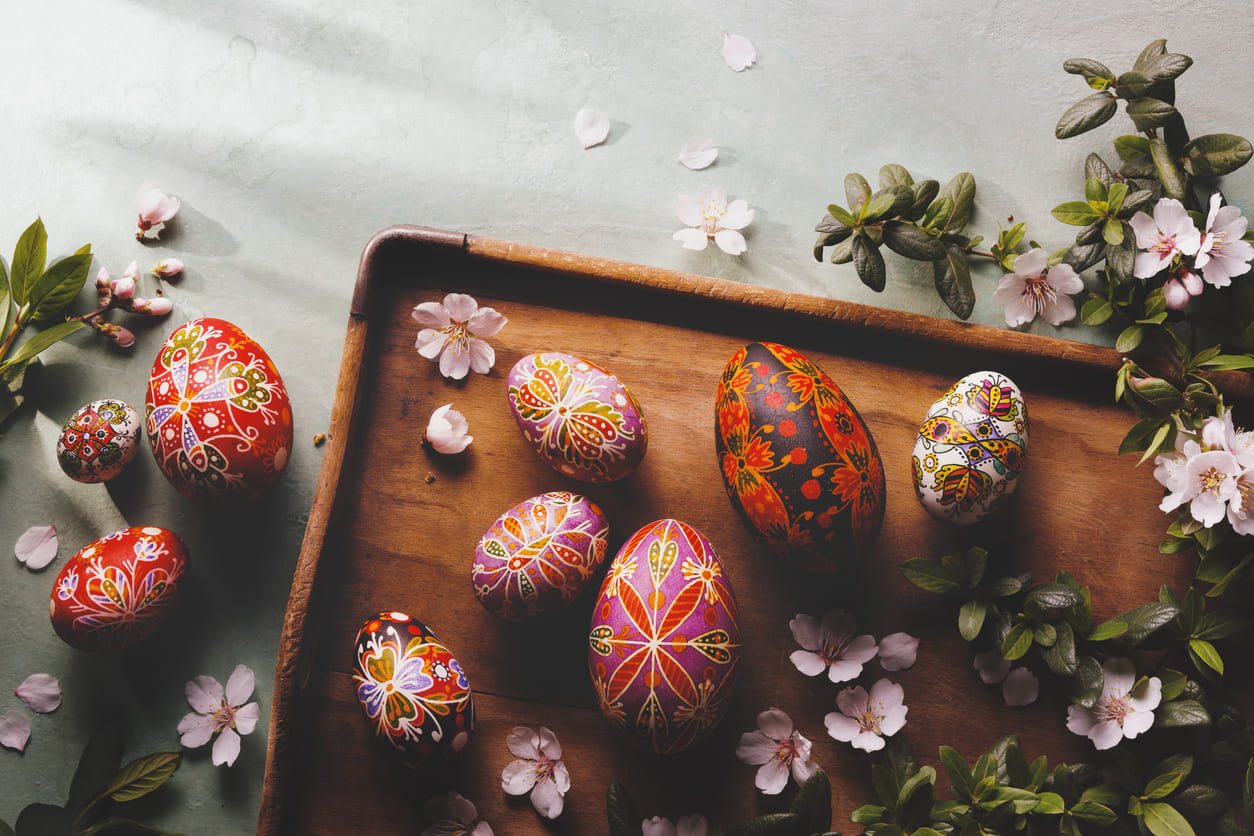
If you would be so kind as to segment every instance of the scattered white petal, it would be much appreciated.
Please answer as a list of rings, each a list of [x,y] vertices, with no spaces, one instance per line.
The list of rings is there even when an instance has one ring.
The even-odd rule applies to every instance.
[[[1032,704],[1039,695],[1039,680],[1030,670],[1024,667],[1017,667],[1008,674],[1002,684],[1002,688],[1005,705],[1010,706],[1024,706]]]
[[[61,704],[62,696],[57,678],[41,673],[31,674],[14,692],[28,708],[37,713],[49,713],[53,711]]]
[[[726,33],[722,49],[724,59],[730,68],[738,72],[745,70],[756,62],[757,57],[756,52],[751,42],[746,38],[740,35]]]
[[[29,528],[20,536],[15,545],[14,549],[17,559],[25,564],[30,570],[39,570],[44,568],[55,558],[58,548],[55,525],[33,526]]]
[[[601,111],[591,108],[582,108],[576,115],[573,123],[575,132],[582,144],[584,149],[588,149],[605,141],[608,135],[610,124],[608,117]]]
[[[915,665],[917,658],[917,651],[920,640],[904,632],[897,632],[885,637],[878,645],[878,653],[884,670],[890,671],[907,670]]]
[[[31,728],[29,720],[15,710],[9,710],[5,715],[0,715],[0,745],[20,752],[24,750],[30,736]]]
[[[717,159],[718,150],[712,139],[699,140],[695,139],[688,142],[681,151],[678,157],[678,162],[693,170],[700,170],[708,167]]]

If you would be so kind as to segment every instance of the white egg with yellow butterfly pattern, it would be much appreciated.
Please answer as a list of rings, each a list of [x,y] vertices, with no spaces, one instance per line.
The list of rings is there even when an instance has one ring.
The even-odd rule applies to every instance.
[[[925,509],[935,517],[962,525],[978,522],[1003,505],[1016,488],[1026,460],[1029,434],[1027,405],[1018,386],[1009,377],[994,371],[979,371],[961,378],[931,405],[917,433],[912,455],[912,475],[917,497]]]

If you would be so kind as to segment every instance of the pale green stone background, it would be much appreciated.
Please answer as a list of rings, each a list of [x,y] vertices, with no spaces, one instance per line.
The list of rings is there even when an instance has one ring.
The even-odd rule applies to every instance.
[[[1179,2],[734,2],[400,2],[396,0],[46,0],[0,3],[0,250],[7,258],[22,228],[40,214],[50,230],[49,254],[60,257],[91,241],[100,265],[119,275],[132,258],[146,267],[165,255],[183,258],[189,272],[169,288],[176,312],[154,324],[114,315],[140,333],[135,349],[122,353],[87,332],[46,353],[42,393],[0,439],[0,547],[5,553],[28,525],[56,523],[62,548],[55,564],[37,574],[0,555],[0,711],[25,708],[9,693],[32,671],[60,676],[66,699],[57,713],[36,717],[26,754],[0,749],[0,818],[10,822],[29,801],[64,802],[75,760],[94,725],[116,710],[130,723],[128,757],[177,746],[184,681],[202,673],[225,679],[239,661],[256,670],[264,720],[231,770],[212,767],[205,749],[190,752],[178,774],[142,811],[156,824],[187,833],[249,833],[259,808],[274,661],[282,617],[321,457],[311,438],[327,427],[353,280],[362,246],[380,228],[402,222],[476,233],[945,317],[927,269],[890,255],[888,291],[878,296],[861,287],[851,267],[814,262],[812,228],[854,169],[872,178],[887,161],[943,182],[971,170],[979,185],[973,229],[990,235],[1011,214],[1050,250],[1067,244],[1074,231],[1049,217],[1050,207],[1081,196],[1081,161],[1129,127],[1123,114],[1096,133],[1064,143],[1052,137],[1056,118],[1087,89],[1060,69],[1066,57],[1095,57],[1120,72],[1156,37],[1197,60],[1179,82],[1179,100],[1191,131],[1252,134],[1249,5],[1238,0]],[[122,481],[108,487],[75,484],[57,470],[54,447],[60,425],[80,404],[115,396],[139,406],[156,347],[177,324],[203,314],[237,322],[266,348],[281,370],[295,404],[296,446],[288,473],[270,500],[239,518],[194,507],[168,487],[146,450]],[[163,637],[128,654],[95,656],[68,649],[49,629],[46,601],[55,573],[78,548],[125,525],[160,524],[182,534],[194,564],[185,607]],[[674,240],[673,197],[709,183],[755,207],[746,256],[683,251]],[[155,247],[134,242],[134,192],[148,179],[184,200],[177,224]],[[613,121],[608,143],[585,152],[573,136],[571,118],[585,104],[603,109]],[[730,71],[719,54],[726,30],[752,39],[760,61],[744,74]],[[685,141],[705,136],[721,148],[715,167],[694,173],[674,161]],[[982,268],[974,322],[1003,323],[990,298],[997,272]],[[1227,179],[1228,198],[1243,207],[1254,183],[1248,170]],[[88,289],[74,308],[84,313],[95,301]]]

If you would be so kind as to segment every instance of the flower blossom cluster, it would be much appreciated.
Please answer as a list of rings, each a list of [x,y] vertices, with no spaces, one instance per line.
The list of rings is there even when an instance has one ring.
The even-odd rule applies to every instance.
[[[1248,229],[1248,221],[1236,206],[1222,206],[1222,194],[1213,193],[1204,230],[1199,230],[1183,205],[1173,198],[1162,198],[1156,204],[1152,216],[1141,210],[1128,221],[1135,234],[1138,251],[1133,268],[1134,277],[1145,279],[1164,277],[1163,290],[1167,309],[1183,310],[1192,296],[1201,295],[1206,284],[1216,287],[1229,286],[1232,278],[1249,272],[1254,247],[1242,239]]]
[[[1241,535],[1254,534],[1254,432],[1235,430],[1231,410],[1205,420],[1196,436],[1181,433],[1177,435],[1175,452],[1156,456],[1154,477],[1168,490],[1159,508],[1168,513],[1186,505],[1192,518],[1209,529],[1226,518],[1236,532]]]

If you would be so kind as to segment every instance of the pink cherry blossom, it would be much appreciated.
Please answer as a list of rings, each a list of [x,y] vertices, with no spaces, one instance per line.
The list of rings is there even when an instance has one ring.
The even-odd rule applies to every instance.
[[[430,824],[421,832],[420,836],[493,836],[493,830],[487,822],[478,821],[478,811],[474,804],[455,791],[450,790],[447,794],[431,796],[424,806],[424,818]]]
[[[204,745],[215,735],[219,735],[212,748],[212,763],[216,766],[221,765],[232,766],[240,753],[241,743],[240,736],[252,733],[261,715],[258,702],[244,703],[253,692],[255,680],[253,671],[241,663],[232,672],[224,689],[212,676],[199,676],[186,684],[185,693],[188,702],[194,710],[183,717],[178,726],[181,744],[192,749]]]
[[[1125,658],[1110,658],[1103,666],[1104,681],[1102,693],[1094,709],[1089,710],[1075,704],[1068,708],[1067,728],[1074,733],[1088,737],[1099,751],[1112,748],[1125,738],[1132,739],[1150,728],[1154,722],[1153,711],[1161,701],[1161,681],[1156,677],[1151,677],[1138,689],[1134,689],[1137,679],[1132,661]]]
[[[821,622],[809,615],[799,614],[790,621],[789,626],[796,641],[804,649],[792,652],[790,659],[800,672],[808,676],[816,676],[826,671],[830,680],[837,683],[856,678],[861,672],[864,664],[876,656],[878,649],[875,637],[866,634],[854,636],[856,624],[853,616],[842,610],[833,610],[825,614]]]
[[[881,679],[872,685],[870,694],[860,686],[845,688],[837,695],[837,704],[840,711],[828,713],[824,718],[828,733],[833,738],[867,752],[877,751],[885,746],[884,738],[895,734],[905,725],[908,707],[904,705],[904,691],[901,686],[886,679]]]
[[[515,727],[507,738],[507,748],[517,759],[507,764],[502,773],[502,790],[511,795],[530,794],[530,800],[537,813],[545,818],[556,819],[563,811],[565,793],[569,791],[571,784],[569,772],[562,759],[562,749],[554,733],[542,725],[538,733],[527,727]]]
[[[731,255],[739,255],[747,251],[747,244],[741,231],[753,221],[754,212],[742,198],[728,204],[726,192],[720,188],[702,187],[695,200],[687,195],[677,197],[674,204],[677,217],[687,227],[674,233],[673,240],[680,241],[684,249],[704,250],[711,239],[720,249]]]
[[[1034,248],[1016,258],[1014,272],[1002,277],[993,296],[995,302],[1005,306],[1005,322],[1012,327],[1029,323],[1039,314],[1049,323],[1056,326],[1074,318],[1076,312],[1074,302],[1067,294],[1077,293],[1083,290],[1083,283],[1072,267],[1066,264],[1048,265],[1048,255],[1042,248]]]
[[[760,713],[757,718],[758,730],[742,734],[736,750],[737,758],[748,765],[760,765],[755,778],[755,786],[766,795],[778,795],[788,783],[789,775],[801,786],[809,779],[817,767],[811,759],[812,742],[795,730],[788,715],[775,707]]]
[[[1183,265],[1171,273],[1164,285],[1163,290],[1166,307],[1171,310],[1184,310],[1188,303],[1190,297],[1197,296],[1203,292],[1204,285],[1201,277]]]
[[[1231,278],[1248,273],[1254,254],[1254,246],[1242,239],[1248,228],[1248,220],[1236,206],[1221,206],[1222,195],[1217,192],[1212,195],[1205,232],[1201,239],[1195,260],[1195,267],[1201,270],[1206,282],[1216,287],[1223,287],[1231,284]]]
[[[1192,255],[1198,252],[1201,236],[1184,207],[1179,201],[1171,198],[1161,198],[1155,206],[1153,217],[1140,210],[1128,221],[1135,234],[1137,247],[1142,251],[1136,255],[1133,273],[1138,278],[1152,278],[1169,266],[1178,255]]]
[[[162,316],[171,312],[173,307],[171,300],[165,296],[157,296],[151,299],[140,297],[134,297],[126,308],[135,313],[150,316]]]
[[[158,262],[152,267],[150,271],[159,277],[168,279],[180,274],[184,271],[185,265],[180,259],[174,258],[166,258]]]
[[[148,232],[172,219],[180,209],[180,202],[178,198],[167,195],[152,183],[143,183],[137,192],[138,212],[138,230],[135,237],[139,241],[146,237]]]
[[[467,434],[469,424],[461,412],[452,409],[451,403],[440,407],[434,411],[429,421],[424,438],[438,452],[444,454],[456,454],[465,450],[474,439]]]
[[[446,295],[442,303],[424,302],[415,307],[412,316],[423,328],[418,334],[415,345],[420,355],[428,359],[438,359],[441,374],[451,379],[463,379],[470,370],[487,375],[495,361],[495,351],[483,338],[494,335],[507,323],[508,319],[489,306],[480,308],[476,300],[467,294],[451,293]]]

